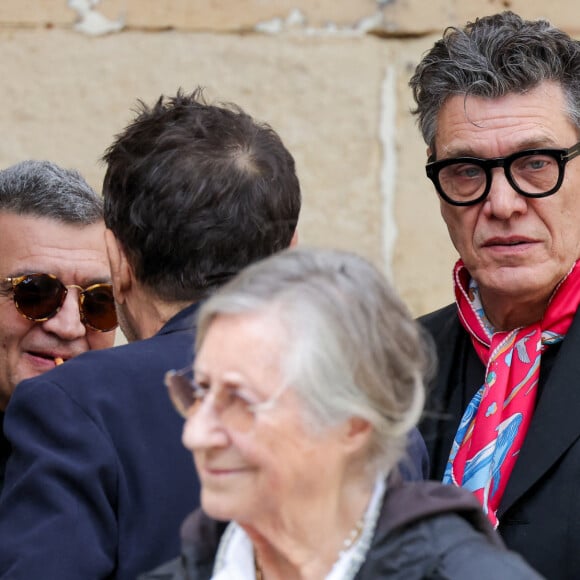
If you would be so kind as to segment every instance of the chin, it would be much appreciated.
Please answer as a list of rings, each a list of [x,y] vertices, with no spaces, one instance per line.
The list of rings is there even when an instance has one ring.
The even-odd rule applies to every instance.
[[[543,276],[543,272],[528,268],[511,268],[504,268],[488,274],[480,276],[478,280],[480,287],[488,289],[499,295],[515,296],[521,299],[521,295],[534,294],[541,291],[544,287],[552,289],[561,279],[554,280],[550,277]]]
[[[231,503],[227,498],[221,497],[217,494],[206,491],[202,487],[201,498],[201,506],[204,512],[213,519],[224,521],[237,520],[239,515],[245,510],[240,510],[239,499],[235,499]]]

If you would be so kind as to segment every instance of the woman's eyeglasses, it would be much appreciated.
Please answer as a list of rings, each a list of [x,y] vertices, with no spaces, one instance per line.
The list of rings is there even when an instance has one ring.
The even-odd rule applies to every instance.
[[[76,288],[80,290],[79,297],[79,305],[81,320],[86,327],[98,332],[106,332],[115,329],[118,325],[113,294],[112,285],[107,283],[98,283],[85,288],[75,285],[65,285],[52,274],[42,273],[34,273],[15,277],[9,277],[4,280],[12,285],[13,296],[15,305],[18,311],[23,317],[36,322],[43,322],[55,316],[61,308],[67,295],[69,288]]]
[[[257,403],[250,400],[236,388],[222,387],[218,389],[211,389],[211,401],[223,422],[231,428],[240,431],[248,431],[253,425],[257,414],[272,409],[287,386],[283,386],[268,399]],[[193,379],[193,372],[191,366],[181,370],[170,370],[165,375],[165,383],[168,388],[170,398],[176,410],[182,417],[187,418],[199,410],[204,401],[210,397],[210,388],[197,384]]]

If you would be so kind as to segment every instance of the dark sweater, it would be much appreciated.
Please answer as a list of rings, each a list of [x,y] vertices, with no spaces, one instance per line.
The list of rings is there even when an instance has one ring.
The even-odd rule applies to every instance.
[[[354,580],[417,580],[421,579],[442,580],[488,580],[492,578],[508,578],[512,580],[534,580],[543,578],[526,564],[520,556],[507,551],[483,514],[477,500],[466,490],[434,482],[397,482],[388,488],[370,549],[363,565]],[[182,528],[183,551],[181,557],[141,577],[140,580],[210,580],[215,557],[221,536],[227,524],[213,520],[198,509],[186,519]]]

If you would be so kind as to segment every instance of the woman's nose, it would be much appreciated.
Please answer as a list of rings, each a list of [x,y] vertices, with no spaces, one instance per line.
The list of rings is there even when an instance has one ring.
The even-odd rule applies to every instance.
[[[196,410],[188,416],[183,427],[182,440],[183,445],[192,452],[204,448],[219,447],[227,445],[229,438],[221,420],[219,412],[216,410],[215,403],[212,398],[210,393],[200,404],[196,406]]]

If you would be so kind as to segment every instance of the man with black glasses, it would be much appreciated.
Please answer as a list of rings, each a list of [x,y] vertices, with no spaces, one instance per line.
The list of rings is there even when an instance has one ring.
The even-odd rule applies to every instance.
[[[162,379],[167,370],[191,365],[196,312],[200,300],[244,266],[289,246],[294,239],[302,199],[293,158],[271,127],[257,122],[234,106],[215,106],[205,103],[200,92],[159,99],[151,108],[141,103],[136,117],[117,137],[104,156],[107,168],[103,186],[106,243],[120,325],[130,343],[70,360],[47,375],[20,383],[5,416],[5,432],[13,448],[7,467],[5,488],[0,500],[0,577],[12,580],[112,578],[130,580],[179,553],[179,528],[183,519],[199,503],[199,489],[191,456],[181,445],[182,420],[172,406]],[[100,280],[62,279],[84,287]],[[6,270],[5,275],[14,278],[29,271]],[[57,350],[48,354],[65,358],[70,352]],[[62,288],[47,280],[33,282],[51,284],[58,294]],[[13,278],[12,283],[17,290],[22,282]]]
[[[411,80],[420,128],[428,148],[427,174],[440,197],[441,212],[459,256],[453,275],[456,303],[422,318],[438,345],[440,363],[422,429],[430,454],[433,477],[472,490],[492,523],[497,526],[508,547],[520,552],[541,573],[552,580],[577,578],[580,570],[580,506],[578,488],[580,469],[580,323],[580,157],[580,44],[545,21],[526,21],[509,12],[475,20],[462,29],[450,28],[423,58]]]
[[[37,376],[88,350],[113,346],[117,324],[104,237],[103,205],[101,199],[78,173],[45,161],[25,161],[0,171],[0,491],[3,485],[5,464],[10,450],[8,442],[2,435],[4,412],[16,386],[21,380]]]

